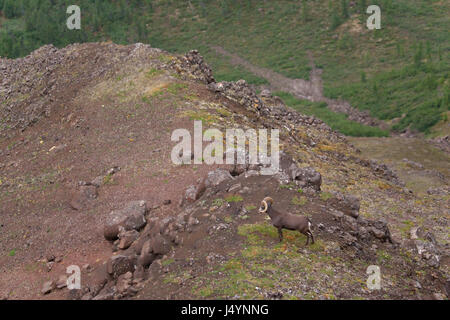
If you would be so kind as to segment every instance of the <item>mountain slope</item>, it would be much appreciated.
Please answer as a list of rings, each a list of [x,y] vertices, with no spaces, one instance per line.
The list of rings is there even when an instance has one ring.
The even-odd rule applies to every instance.
[[[7,19],[1,19],[0,56],[20,57],[43,45],[51,43],[59,47],[74,42],[109,40],[122,44],[137,42],[149,43],[153,46],[180,53],[197,48],[213,66],[217,80],[237,80],[241,78],[258,85],[267,83],[267,81],[232,64],[229,59],[216,53],[212,46],[220,46],[257,66],[270,69],[290,78],[308,79],[310,71],[309,54],[313,55],[317,66],[323,69],[324,95],[333,99],[341,98],[350,102],[353,107],[370,112],[371,116],[387,121],[399,132],[408,128],[426,133],[442,119],[447,124],[433,135],[448,135],[448,121],[444,116],[449,107],[449,43],[447,34],[450,27],[449,5],[446,1],[404,0],[378,0],[370,3],[380,5],[382,12],[382,30],[370,31],[365,26],[367,1],[296,1],[290,0],[261,2],[257,1],[123,1],[105,2],[79,1],[83,14],[83,28],[79,31],[71,31],[65,28],[67,1],[41,1],[37,2],[2,0],[0,4]]]
[[[7,298],[81,298],[165,298],[169,296],[187,298],[430,298],[448,295],[448,189],[441,186],[429,194],[411,193],[387,166],[363,157],[342,135],[333,131],[322,121],[287,108],[278,97],[257,95],[245,81],[218,83],[200,55],[194,51],[181,57],[143,44],[123,46],[110,43],[74,44],[62,49],[46,46],[21,59],[0,61],[0,69],[6,102],[0,109],[7,125],[2,127],[0,146],[0,214],[2,218],[0,238],[0,294]],[[186,128],[192,133],[194,120],[201,120],[204,128],[279,128],[281,148],[286,156],[279,175],[266,177],[248,168],[223,167],[228,177],[188,200],[186,190],[193,186],[198,188],[218,165],[174,165],[171,160],[171,134],[175,129]],[[277,245],[274,230],[257,211],[261,198],[268,195],[274,197],[278,208],[310,216],[314,222],[317,244],[303,248],[304,236],[286,232],[284,243]],[[120,243],[104,240],[104,227],[113,210],[128,210],[130,201],[142,201],[147,225],[139,231],[129,248],[119,249]],[[82,270],[83,291],[50,290],[48,295],[40,294],[43,283],[63,275],[68,265],[89,266]],[[365,268],[374,263],[383,265],[386,287],[379,293],[364,289]],[[140,268],[146,242],[152,251],[150,269]],[[131,275],[114,273],[115,264],[121,261],[132,267]],[[299,264],[312,274],[310,278],[301,273],[294,276]],[[220,276],[224,281],[209,285]],[[347,214],[357,214],[361,217],[355,220]],[[332,278],[328,286],[320,285]],[[386,242],[390,236],[395,243]]]

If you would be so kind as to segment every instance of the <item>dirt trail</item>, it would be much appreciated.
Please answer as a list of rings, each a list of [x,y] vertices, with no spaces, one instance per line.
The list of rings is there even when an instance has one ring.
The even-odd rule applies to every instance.
[[[269,69],[256,66],[235,54],[227,51],[218,45],[211,48],[218,53],[229,58],[233,65],[240,65],[256,75],[269,81],[271,90],[288,92],[298,98],[316,102],[323,102],[327,103],[329,109],[333,111],[347,114],[350,120],[372,126],[378,126],[384,129],[388,126],[381,121],[373,118],[365,111],[361,111],[354,108],[347,102],[342,100],[337,100],[326,98],[323,94],[322,69],[315,67],[313,56],[309,53],[310,67],[311,65],[310,81],[302,79],[291,79],[284,76]]]

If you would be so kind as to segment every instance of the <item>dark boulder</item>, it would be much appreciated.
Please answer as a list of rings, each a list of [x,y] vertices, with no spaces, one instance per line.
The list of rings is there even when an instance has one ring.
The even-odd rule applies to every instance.
[[[304,168],[299,168],[296,164],[292,164],[288,170],[288,173],[291,179],[296,182],[297,185],[303,188],[310,188],[316,191],[320,191],[322,180],[321,174],[314,169],[310,167]]]
[[[209,172],[204,184],[206,188],[213,187],[214,187],[225,181],[232,180],[233,178],[228,170],[222,169],[217,169]]]
[[[115,210],[110,213],[106,220],[104,227],[104,235],[107,240],[113,240],[117,239],[121,226],[125,231],[132,230],[138,230],[145,226],[146,222],[145,215],[147,209],[145,201],[134,201],[127,204],[125,208],[119,210]]]
[[[125,255],[115,255],[117,256],[113,256],[108,260],[107,265],[107,271],[111,276],[111,277],[115,279],[119,277],[119,276],[128,272],[134,272],[135,266],[134,268],[134,263],[133,258],[130,257]]]

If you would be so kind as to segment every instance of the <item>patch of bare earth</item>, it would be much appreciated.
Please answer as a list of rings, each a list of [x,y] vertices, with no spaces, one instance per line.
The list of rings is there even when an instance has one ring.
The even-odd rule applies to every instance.
[[[0,209],[0,295],[13,299],[55,297],[41,295],[40,290],[44,281],[65,273],[65,267],[73,264],[81,266],[90,261],[104,260],[107,243],[103,236],[103,222],[106,215],[131,200],[146,200],[150,207],[162,205],[165,200],[172,201],[162,209],[162,214],[169,215],[176,212],[183,190],[214,166],[174,166],[170,160],[172,131],[178,128],[193,130],[193,123],[188,116],[179,115],[181,109],[188,109],[203,99],[214,101],[212,94],[192,83],[183,83],[166,71],[155,71],[161,69],[166,55],[157,49],[115,46],[113,51],[108,44],[87,44],[65,49],[70,64],[57,67],[51,77],[57,81],[71,76],[70,85],[59,89],[49,98],[54,101],[48,115],[23,131],[9,131],[10,138],[1,140]],[[86,196],[83,192],[85,182],[90,182],[99,176],[103,177],[101,186]],[[47,256],[63,258],[48,271]],[[79,71],[97,73],[96,77],[85,80],[78,75]],[[114,62],[105,66],[97,64],[98,59]],[[115,167],[121,168],[113,175],[108,175],[108,170]]]

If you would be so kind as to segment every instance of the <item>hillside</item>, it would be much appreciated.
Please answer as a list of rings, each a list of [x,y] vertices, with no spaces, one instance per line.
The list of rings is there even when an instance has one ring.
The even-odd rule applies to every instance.
[[[432,137],[448,135],[449,86],[448,77],[450,63],[449,54],[450,4],[445,1],[413,0],[378,0],[370,3],[380,5],[382,12],[382,30],[369,31],[365,26],[367,1],[294,0],[272,1],[236,1],[232,0],[212,1],[195,0],[189,1],[78,1],[83,13],[82,30],[72,31],[65,28],[66,11],[69,1],[51,1],[1,0],[0,56],[16,57],[25,55],[47,43],[62,47],[74,42],[97,41],[111,41],[122,44],[141,42],[176,53],[183,53],[195,47],[205,56],[215,71],[215,79],[231,81],[243,79],[252,84],[266,86],[271,81],[233,63],[233,59],[216,51],[218,46],[260,68],[267,68],[288,78],[309,80],[312,68],[311,59],[322,72],[324,96],[330,99],[342,99],[358,110],[368,112],[371,117],[382,120],[395,132],[409,130],[422,132]],[[322,119],[333,128],[347,135],[358,136],[386,136],[387,131],[355,122],[345,114],[336,114],[330,103],[326,103],[331,110],[326,109],[323,104],[313,104],[297,99],[290,104],[302,112],[312,114]]]
[[[259,94],[244,81],[218,82],[215,74],[196,50],[179,56],[144,44],[123,45],[104,42],[69,45],[61,49],[46,45],[22,59],[0,59],[1,103],[0,178],[0,297],[7,299],[130,299],[204,298],[213,299],[447,299],[449,294],[448,183],[448,154],[429,145],[435,156],[420,169],[421,154],[417,152],[398,174],[381,162],[365,156],[367,149],[362,141],[360,151],[343,136],[315,117],[302,114],[286,106],[281,99],[266,92]],[[194,120],[202,120],[204,128],[279,128],[282,153],[281,170],[272,176],[260,175],[260,166],[176,165],[171,162],[171,134],[175,129],[185,128],[193,132]],[[305,236],[285,230],[283,242],[279,243],[276,230],[258,210],[261,200],[271,195],[276,209],[309,216],[314,223],[315,245],[305,246]],[[72,264],[82,268],[82,291],[64,289],[64,271]],[[382,268],[382,290],[367,290],[367,267],[374,264]],[[410,170],[420,171],[427,180],[416,189]],[[127,229],[121,230],[116,222],[124,217],[131,217]],[[442,179],[427,179],[441,174]]]

